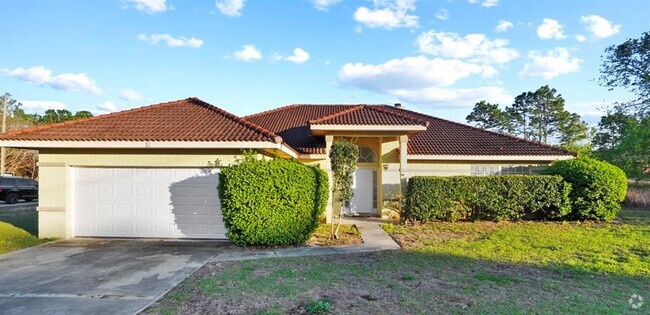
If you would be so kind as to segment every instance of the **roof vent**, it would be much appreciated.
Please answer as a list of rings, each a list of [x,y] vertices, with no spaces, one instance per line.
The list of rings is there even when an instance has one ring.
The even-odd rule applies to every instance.
[[[403,107],[402,106],[402,104],[400,103],[394,103],[394,107],[399,108]]]

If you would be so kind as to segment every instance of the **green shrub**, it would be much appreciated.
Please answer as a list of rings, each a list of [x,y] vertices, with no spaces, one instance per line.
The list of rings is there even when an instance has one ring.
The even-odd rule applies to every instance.
[[[485,220],[554,219],[560,219],[571,211],[568,196],[572,188],[558,176],[534,176],[508,175],[477,177],[464,176],[444,177],[412,177],[408,180],[404,218],[408,220],[424,222],[432,220],[453,221],[465,218],[476,220]]]
[[[625,174],[620,168],[608,163],[589,158],[584,157],[576,159],[557,161],[545,170],[544,174],[561,176],[564,180],[572,185],[572,191],[570,197],[572,204],[572,210],[571,217],[574,219],[589,219],[604,220],[608,221],[614,218],[621,208],[621,204],[625,198],[627,190],[627,179]]]
[[[329,313],[332,309],[332,303],[330,300],[326,299],[320,299],[322,300],[313,301],[305,305],[305,310],[310,314],[324,314]]]
[[[326,206],[329,192],[327,174],[322,170],[315,167],[302,164],[294,160],[275,159],[269,160],[257,160],[248,158],[240,164],[224,169],[220,172],[219,193],[224,223],[228,230],[227,235],[235,244],[268,246],[277,245],[295,245],[304,243],[318,227],[320,218]]]

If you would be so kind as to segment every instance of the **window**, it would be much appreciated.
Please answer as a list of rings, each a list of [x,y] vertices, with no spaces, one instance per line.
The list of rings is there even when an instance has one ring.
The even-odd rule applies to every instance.
[[[530,165],[471,165],[470,170],[470,175],[475,176],[502,175],[511,175],[515,174],[530,175],[539,173],[541,168]]]
[[[377,171],[373,171],[373,209],[376,210],[377,208],[377,195],[378,191],[377,187],[378,183],[378,176]]]
[[[373,152],[370,148],[364,147],[359,147],[359,154],[358,163],[376,163],[377,161],[377,156],[374,151]]]

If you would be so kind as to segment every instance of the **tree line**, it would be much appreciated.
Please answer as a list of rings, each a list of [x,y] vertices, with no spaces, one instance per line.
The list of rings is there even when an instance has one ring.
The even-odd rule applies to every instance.
[[[498,104],[492,104],[482,100],[476,104],[473,110],[466,118],[468,122],[485,129],[489,129],[541,143],[557,143],[565,147],[574,148],[582,141],[588,138],[589,129],[587,123],[583,122],[578,114],[569,112],[565,108],[565,99],[555,90],[547,85],[541,87],[535,91],[524,92],[516,97],[513,104],[502,110]]]
[[[611,90],[624,89],[634,94],[634,99],[614,104],[600,120],[596,128],[589,127],[578,114],[565,110],[565,100],[557,90],[546,85],[536,90],[524,92],[517,96],[512,104],[504,107],[484,101],[477,102],[472,111],[466,118],[467,122],[478,127],[503,133],[546,144],[551,144],[583,154],[590,155],[616,165],[623,169],[630,178],[641,179],[650,178],[650,32],[645,32],[638,38],[628,39],[624,43],[608,47],[605,51],[600,69],[599,84]]]
[[[26,113],[22,103],[12,98],[10,93],[5,94],[8,100],[7,105],[7,129],[8,131],[26,128],[34,126],[52,124],[84,118],[93,117],[92,113],[88,111],[77,111],[73,113],[65,109],[48,109],[41,113]],[[38,179],[38,170],[37,166],[38,158],[38,151],[32,150],[13,148],[7,148],[6,159],[6,172],[18,176]]]

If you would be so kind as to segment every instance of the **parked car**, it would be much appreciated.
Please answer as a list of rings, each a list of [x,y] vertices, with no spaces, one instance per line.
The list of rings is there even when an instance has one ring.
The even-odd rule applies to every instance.
[[[26,201],[31,201],[38,198],[38,184],[35,180],[16,177],[0,177],[0,200],[4,200],[8,204],[12,204],[17,203],[20,199],[24,199]]]

